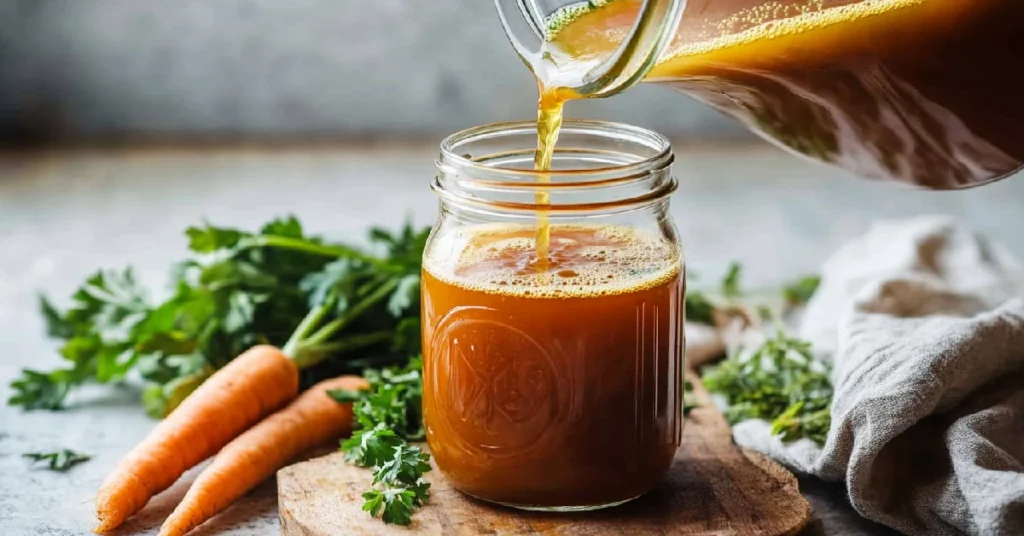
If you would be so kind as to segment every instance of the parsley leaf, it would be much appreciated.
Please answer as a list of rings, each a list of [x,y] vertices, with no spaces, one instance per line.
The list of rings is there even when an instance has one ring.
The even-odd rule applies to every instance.
[[[713,295],[703,291],[689,288],[689,283],[697,278],[696,274],[687,273],[687,288],[684,305],[685,309],[685,320],[688,322],[706,324],[714,324],[714,313],[716,309],[726,307],[732,302],[743,296],[740,283],[742,272],[742,266],[736,262],[731,262],[721,281],[719,291]]]
[[[345,454],[346,460],[359,466],[373,468],[381,465],[391,458],[394,449],[404,444],[404,440],[397,436],[394,431],[387,428],[381,423],[372,428],[355,431],[352,436],[341,443],[341,447]]]
[[[805,276],[794,282],[787,285],[783,288],[783,296],[787,304],[791,306],[797,306],[806,304],[817,290],[820,285],[821,279],[819,276]]]
[[[430,227],[417,230],[408,220],[401,229],[396,233],[377,227],[372,228],[369,233],[371,242],[384,247],[387,257],[400,266],[407,268],[415,267],[417,272],[421,263],[423,251],[430,233]]]
[[[210,253],[215,251],[234,247],[245,234],[239,230],[213,227],[208,222],[201,227],[191,227],[186,230],[186,235],[189,240],[188,248],[191,250],[198,253]]]
[[[341,448],[347,461],[356,465],[373,469],[373,488],[362,495],[366,501],[362,508],[373,516],[380,515],[383,522],[404,525],[410,524],[412,512],[429,499],[429,484],[421,477],[430,470],[429,456],[417,447],[408,445],[408,440],[421,440],[424,436],[422,413],[422,358],[414,357],[405,365],[365,371],[364,376],[370,385],[367,391],[332,390],[327,393],[339,403],[352,403],[356,430],[350,438],[342,441]]]
[[[398,436],[404,440],[417,441],[425,437],[422,419],[422,357],[414,357],[403,367],[395,366],[379,370],[369,369],[364,372],[364,376],[369,384],[369,389],[365,391],[327,391],[338,402],[352,402],[357,431],[381,428]],[[371,462],[359,465],[373,466],[378,464]],[[343,446],[343,450],[350,451],[349,447]]]
[[[685,300],[685,321],[706,324],[712,324],[714,307],[705,294],[699,291],[687,290]]]
[[[22,456],[29,459],[35,463],[42,462],[46,462],[46,467],[50,470],[60,472],[65,472],[76,465],[90,460],[91,456],[83,454],[67,449],[63,449],[58,451],[45,453],[41,452],[26,453]]]
[[[393,448],[393,458],[378,466],[374,473],[373,484],[384,484],[392,486],[403,485],[415,485],[422,475],[430,470],[429,456],[417,447],[406,444],[401,444]]]
[[[683,406],[683,413],[684,417],[689,415],[692,410],[700,406],[700,404],[693,392],[694,388],[692,382],[689,380],[685,380],[684,383]]]
[[[734,299],[740,297],[742,293],[740,286],[740,280],[742,273],[742,266],[737,262],[732,262],[729,266],[726,273],[723,277],[721,285],[721,292],[724,297]]]
[[[20,405],[28,409],[37,409],[56,410],[61,409],[71,385],[79,383],[72,375],[74,371],[58,370],[47,373],[29,369],[23,369],[21,377],[11,382],[10,386],[14,392],[7,403],[11,405]]]
[[[143,293],[137,285],[132,270],[99,272],[90,276],[72,296],[72,305],[62,313],[46,297],[40,298],[40,309],[46,323],[48,335],[65,341],[59,353],[71,366],[47,372],[29,369],[22,370],[22,376],[11,383],[13,393],[8,404],[23,406],[27,409],[44,409],[55,410],[63,407],[66,397],[73,388],[89,381],[108,382],[121,380],[135,364],[135,358],[124,338],[148,311]]]
[[[395,316],[400,316],[411,307],[419,304],[420,284],[420,274],[411,274],[401,278],[390,298],[388,304],[388,310]]]
[[[379,514],[384,522],[405,526],[411,524],[411,517],[414,510],[426,502],[429,497],[428,489],[430,484],[424,482],[410,486],[391,487],[383,489],[373,489],[362,494],[365,501],[362,509],[375,517]]]

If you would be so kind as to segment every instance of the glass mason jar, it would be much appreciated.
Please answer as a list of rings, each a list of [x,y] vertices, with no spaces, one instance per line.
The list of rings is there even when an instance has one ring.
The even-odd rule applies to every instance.
[[[675,190],[670,143],[661,135],[628,125],[588,121],[566,121],[548,173],[532,170],[537,124],[528,122],[487,125],[454,134],[442,143],[433,189],[440,198],[440,211],[424,254],[422,294],[424,369],[424,413],[428,443],[439,468],[457,489],[478,498],[519,508],[542,510],[586,510],[621,504],[650,490],[670,467],[682,433],[684,278],[682,254],[669,210],[669,194]],[[539,228],[550,230],[546,259],[538,255]]]

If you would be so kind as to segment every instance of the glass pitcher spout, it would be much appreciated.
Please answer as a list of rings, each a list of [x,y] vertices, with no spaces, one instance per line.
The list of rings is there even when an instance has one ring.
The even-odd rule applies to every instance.
[[[607,97],[621,92],[641,81],[657,63],[671,41],[686,6],[686,0],[644,0],[629,32],[612,52],[583,60],[565,53],[550,45],[551,30],[559,18],[567,19],[584,9],[593,9],[612,0],[567,1],[551,0],[494,0],[503,28],[514,49],[542,85],[567,91],[580,98]]]

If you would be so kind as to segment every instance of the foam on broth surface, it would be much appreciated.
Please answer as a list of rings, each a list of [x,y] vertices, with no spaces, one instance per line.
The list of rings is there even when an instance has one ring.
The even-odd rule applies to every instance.
[[[546,270],[538,270],[534,226],[483,226],[466,232],[461,245],[454,244],[431,248],[435,253],[424,260],[424,269],[440,280],[460,287],[484,292],[517,296],[578,298],[635,292],[661,284],[678,275],[682,265],[678,248],[642,230],[616,226],[551,226]]]

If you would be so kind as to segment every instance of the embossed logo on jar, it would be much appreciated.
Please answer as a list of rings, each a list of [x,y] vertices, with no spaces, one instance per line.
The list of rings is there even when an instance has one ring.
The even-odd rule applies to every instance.
[[[431,345],[433,359],[434,389],[433,395],[444,415],[445,423],[466,446],[496,454],[515,454],[535,444],[557,418],[559,405],[558,376],[552,360],[544,348],[524,332],[498,319],[498,314],[491,308],[463,307],[452,310],[437,326]]]

